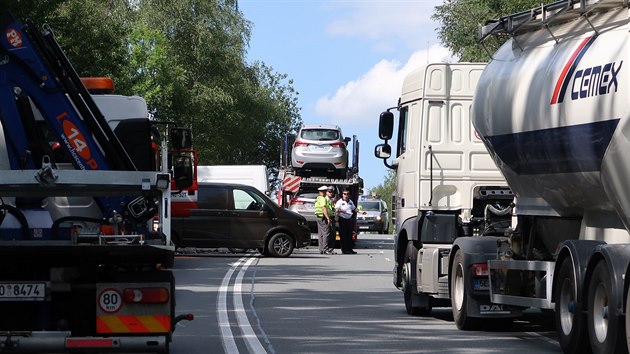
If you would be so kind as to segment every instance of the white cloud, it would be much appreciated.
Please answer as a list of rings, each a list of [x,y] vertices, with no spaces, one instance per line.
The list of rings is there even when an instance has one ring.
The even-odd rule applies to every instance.
[[[347,126],[364,124],[366,117],[371,117],[384,109],[395,105],[400,94],[403,79],[411,71],[430,62],[452,61],[452,55],[447,49],[438,45],[434,45],[428,50],[415,51],[404,65],[396,61],[381,60],[366,73],[357,79],[350,81],[338,88],[334,95],[321,97],[317,101],[315,109],[318,116],[325,117],[332,117],[332,123]]]
[[[389,0],[391,1],[349,2],[343,2],[335,8],[335,18],[327,25],[326,30],[328,35],[363,39],[372,43],[375,50],[381,49],[389,42],[402,42],[408,48],[426,47],[427,40],[435,38],[435,30],[437,23],[430,18],[434,11],[434,7],[442,4],[442,0],[409,1],[399,0]]]

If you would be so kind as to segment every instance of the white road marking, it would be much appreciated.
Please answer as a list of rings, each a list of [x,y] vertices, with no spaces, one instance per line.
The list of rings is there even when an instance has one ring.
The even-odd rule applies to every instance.
[[[239,353],[230,327],[229,319],[227,309],[227,295],[229,282],[234,272],[247,257],[243,257],[234,263],[223,278],[219,291],[217,303],[217,314],[218,324],[220,329],[223,348],[226,353]]]
[[[243,305],[242,292],[242,279],[246,270],[255,259],[254,257],[251,257],[241,268],[235,280],[233,292],[233,300],[237,321],[245,339],[247,347],[250,353],[267,353],[267,352],[258,339],[257,335],[253,330],[249,321]]]
[[[539,337],[537,338],[540,339],[551,344],[555,345],[559,345],[559,342],[550,338],[549,338],[544,335],[534,332],[525,332],[525,334],[535,337]]]
[[[262,345],[252,327],[247,316],[243,303],[242,292],[242,283],[243,277],[247,269],[256,258],[246,256],[241,258],[236,262],[232,264],[230,269],[226,273],[220,286],[217,301],[217,317],[220,330],[223,348],[226,353],[239,353],[231,328],[230,320],[228,315],[227,302],[228,293],[232,288],[232,294],[234,309],[238,325],[243,335],[247,348],[250,353],[267,353],[266,349]],[[233,275],[238,268],[239,270],[232,287],[229,285]]]

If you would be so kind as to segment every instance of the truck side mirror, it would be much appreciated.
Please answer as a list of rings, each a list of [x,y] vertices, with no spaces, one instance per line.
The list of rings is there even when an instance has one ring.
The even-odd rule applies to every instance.
[[[383,159],[387,159],[391,157],[391,147],[390,145],[385,143],[386,144],[379,144],[375,146],[374,155],[378,158]]]
[[[192,134],[190,129],[186,128],[171,128],[170,132],[172,145],[174,149],[179,150],[188,149],[192,149]]]
[[[392,138],[393,134],[394,116],[390,111],[385,111],[380,114],[379,121],[379,138],[382,140],[388,140]]]
[[[177,189],[181,189],[189,187],[193,184],[193,164],[192,160],[190,156],[182,155],[177,155],[173,157],[173,166],[174,184]]]

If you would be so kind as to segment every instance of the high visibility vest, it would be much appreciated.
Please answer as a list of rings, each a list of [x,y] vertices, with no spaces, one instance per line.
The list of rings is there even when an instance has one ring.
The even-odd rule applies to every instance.
[[[322,208],[327,208],[328,206],[328,200],[326,197],[322,196],[318,196],[316,199],[314,206],[315,206],[315,210],[314,214],[318,217],[322,217],[324,216]]]
[[[328,198],[326,198],[326,207],[328,210],[328,214],[331,219],[335,217],[336,213],[336,210],[333,202],[332,199]]]

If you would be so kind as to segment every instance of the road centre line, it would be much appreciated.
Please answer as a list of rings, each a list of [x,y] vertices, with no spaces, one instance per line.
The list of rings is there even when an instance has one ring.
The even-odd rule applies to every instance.
[[[226,273],[222,281],[217,299],[217,319],[221,334],[222,345],[225,352],[230,354],[239,352],[231,327],[227,306],[227,299],[230,288],[230,282],[235,271],[239,268],[239,271],[232,286],[232,291],[233,303],[238,325],[243,335],[247,348],[250,353],[267,353],[267,351],[257,337],[249,321],[243,304],[242,293],[242,280],[247,269],[257,257],[249,256],[244,256],[232,264],[230,268]]]
[[[217,302],[217,315],[218,323],[221,334],[222,345],[225,353],[239,353],[238,348],[236,345],[231,329],[227,309],[227,295],[229,282],[234,272],[247,257],[243,257],[233,264],[230,269],[226,272],[220,287]]]
[[[267,353],[252,328],[243,305],[242,292],[242,281],[244,274],[247,269],[256,258],[252,256],[246,263],[242,265],[234,283],[233,294],[234,311],[236,312],[237,321],[245,339],[247,347],[250,353]]]

